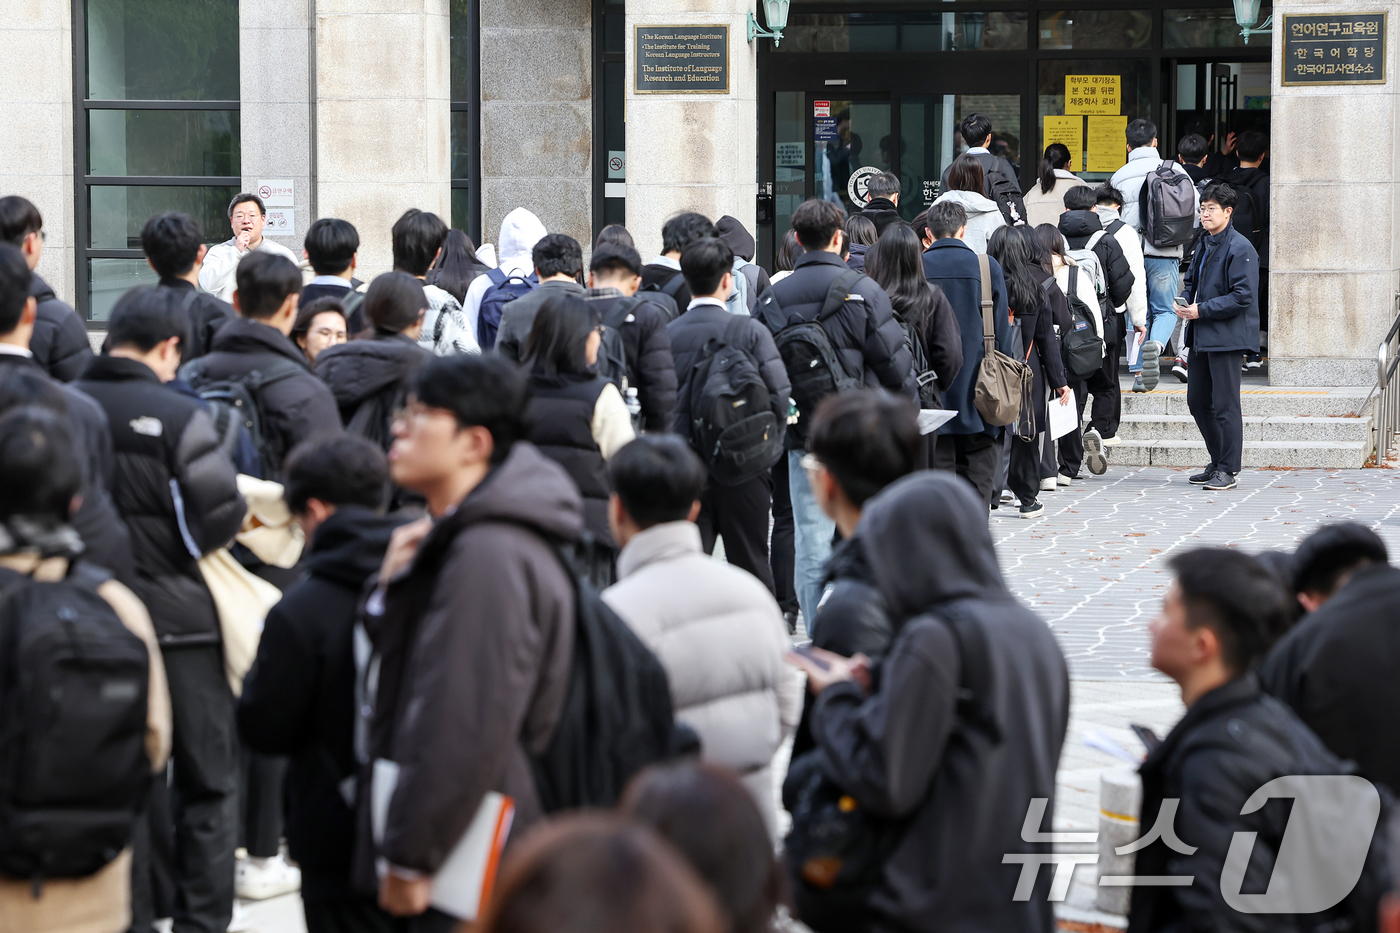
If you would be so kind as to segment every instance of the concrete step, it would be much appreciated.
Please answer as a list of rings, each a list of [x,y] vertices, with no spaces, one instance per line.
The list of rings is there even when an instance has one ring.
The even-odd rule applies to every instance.
[[[1270,468],[1361,468],[1370,452],[1370,444],[1364,441],[1296,440],[1276,440],[1266,441],[1245,439],[1241,462],[1245,469]],[[1209,458],[1202,440],[1164,439],[1129,439],[1125,437],[1121,443],[1107,449],[1110,469],[1115,466],[1203,467]]]
[[[1366,442],[1370,435],[1370,421],[1354,417],[1315,417],[1246,415],[1243,419],[1244,441],[1280,442],[1311,441],[1340,442]],[[1125,414],[1120,422],[1119,435],[1123,440],[1175,440],[1200,441],[1201,435],[1191,415],[1171,414],[1167,415]]]
[[[1304,387],[1275,387],[1260,386],[1242,388],[1241,405],[1244,416],[1262,417],[1283,416],[1318,418],[1359,414],[1359,410],[1369,391],[1367,387],[1314,388]],[[1151,393],[1134,393],[1127,389],[1122,392],[1122,410],[1125,415],[1190,415],[1186,397],[1186,387],[1172,380],[1164,381]]]

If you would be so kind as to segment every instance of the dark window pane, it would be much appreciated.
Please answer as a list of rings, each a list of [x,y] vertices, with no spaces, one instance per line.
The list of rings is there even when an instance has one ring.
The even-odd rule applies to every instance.
[[[1233,8],[1166,10],[1163,15],[1163,48],[1244,48],[1246,44],[1234,17]],[[1248,47],[1270,48],[1271,39],[1270,33],[1251,35]],[[1266,6],[1260,12],[1261,23],[1272,14],[1272,9]]]
[[[155,214],[170,211],[179,211],[191,215],[201,227],[206,241],[212,243],[221,242],[232,237],[227,212],[228,204],[239,191],[239,187],[127,186],[89,186],[90,228],[88,246],[95,249],[140,249],[139,232],[146,220]]]
[[[451,158],[450,173],[452,179],[471,179],[471,153],[469,149],[469,124],[471,113],[464,111],[452,111],[451,116]]]
[[[1027,49],[1027,14],[1023,12],[993,12],[804,14],[792,14],[777,52],[954,51],[985,51]]]
[[[1145,10],[1046,11],[1039,15],[1039,47],[1043,49],[1124,49],[1147,48],[1151,45],[1151,13]]]
[[[906,219],[911,219],[931,204],[924,197],[925,191],[932,195],[935,186],[941,183],[942,173],[969,145],[955,129],[963,118],[973,113],[985,114],[993,123],[991,150],[1007,159],[1019,178],[1022,164],[1021,95],[948,95],[931,96],[901,96],[901,212]]]
[[[136,286],[154,284],[159,280],[159,276],[152,270],[144,258],[129,259],[88,259],[88,299],[89,319],[95,321],[106,321],[110,319],[111,311],[117,300],[129,289]]]
[[[89,110],[88,174],[105,176],[140,175],[151,176],[240,176],[239,111]]]
[[[475,64],[475,45],[477,38],[470,28],[469,6],[476,0],[451,0],[449,28],[450,32],[450,92],[452,101],[467,102],[472,100],[470,77]]]
[[[239,100],[239,33],[238,0],[86,0],[88,98],[95,100]]]
[[[625,34],[625,22],[624,15],[620,12],[605,14],[604,18],[605,54],[624,54]]]
[[[626,198],[604,198],[604,225],[615,224],[623,225],[626,221]]]
[[[625,66],[622,62],[604,63],[604,133],[605,149],[609,153],[626,151],[625,101],[625,85],[626,81]],[[621,176],[610,174],[612,180],[623,180]]]
[[[466,232],[471,229],[471,225],[469,213],[469,188],[452,188],[451,193],[451,228]]]

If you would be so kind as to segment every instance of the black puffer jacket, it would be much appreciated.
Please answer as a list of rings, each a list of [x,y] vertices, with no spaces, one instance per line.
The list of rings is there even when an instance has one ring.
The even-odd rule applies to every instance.
[[[722,337],[726,329],[736,318],[719,305],[703,304],[689,309],[668,326],[671,351],[680,385],[676,410],[675,431],[684,437],[690,438],[690,400],[692,372],[707,342]],[[790,389],[789,378],[771,335],[763,326],[751,321],[743,334],[745,341],[739,345],[756,360],[770,396],[772,408],[780,426],[785,425]]]
[[[340,419],[349,429],[379,443],[387,451],[392,444],[390,422],[406,396],[406,386],[419,367],[434,355],[415,341],[401,334],[377,332],[372,339],[357,340],[328,348],[318,355],[314,368],[330,389],[339,408]]]
[[[867,386],[879,386],[914,399],[917,394],[916,376],[912,371],[912,357],[906,345],[903,326],[896,320],[887,295],[874,280],[864,276],[851,288],[850,299],[823,325],[850,375],[860,374]],[[755,315],[774,335],[788,325],[816,320],[834,280],[849,269],[837,254],[823,251],[807,252],[796,261],[793,273],[771,287],[760,299]],[[806,423],[813,413],[803,411],[788,432],[788,447],[794,449],[806,447]]]
[[[614,545],[606,512],[611,490],[603,455],[592,433],[591,425],[599,397],[609,381],[593,374],[548,376],[532,372],[530,379],[532,395],[527,412],[528,432],[527,439],[538,447],[539,452],[562,466],[572,479],[583,497],[584,524],[597,540],[609,546]]]
[[[606,327],[616,327],[622,336],[626,357],[628,385],[636,388],[642,415],[642,428],[651,433],[662,433],[671,431],[676,406],[677,376],[671,353],[671,340],[667,327],[669,318],[666,310],[643,295],[627,298],[614,288],[589,294],[588,300],[599,310]]]
[[[870,219],[877,229],[877,235],[882,234],[887,227],[899,222],[903,219],[897,206],[889,198],[876,198],[869,201],[864,208],[856,212]]]
[[[187,315],[189,323],[188,337],[181,349],[182,363],[196,359],[208,353],[219,330],[237,316],[232,306],[212,294],[199,289],[185,280],[171,277],[162,277],[159,283],[160,287],[170,289],[188,298]]]
[[[1104,271],[1110,301],[1114,309],[1124,308],[1135,282],[1135,277],[1120,244],[1115,237],[1105,232],[1094,245],[1093,251]],[[1059,229],[1071,249],[1083,249],[1094,234],[1104,229],[1097,212],[1087,210],[1063,212],[1059,221]]]
[[[36,273],[32,277],[30,295],[37,300],[37,315],[29,347],[36,362],[50,375],[63,382],[71,382],[79,377],[87,363],[94,355],[89,342],[85,324],[71,306],[59,299],[50,285]]]
[[[135,591],[148,608],[161,644],[219,644],[220,630],[212,599],[197,565],[198,557],[228,544],[242,525],[247,507],[238,491],[233,464],[220,452],[211,417],[198,403],[163,386],[153,371],[138,360],[98,356],[89,365],[77,385],[106,409],[116,456],[115,503],[130,530],[136,577]]]

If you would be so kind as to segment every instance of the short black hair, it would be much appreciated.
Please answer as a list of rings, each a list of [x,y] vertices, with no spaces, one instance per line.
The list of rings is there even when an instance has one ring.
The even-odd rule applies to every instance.
[[[1096,199],[1096,203],[1100,206],[1106,206],[1121,207],[1124,203],[1124,198],[1121,192],[1110,184],[1104,183],[1095,189]]]
[[[796,230],[788,229],[783,236],[775,257],[775,265],[777,270],[792,271],[796,262],[805,252],[797,238]]]
[[[411,382],[411,392],[423,405],[450,411],[461,428],[480,426],[488,430],[493,440],[492,465],[504,461],[515,443],[527,436],[526,412],[530,396],[528,379],[522,368],[498,355],[463,354],[432,358],[419,367]]]
[[[445,241],[449,228],[438,215],[414,208],[407,211],[396,221],[391,230],[393,262],[394,270],[406,272],[415,276],[425,276],[429,269],[435,256]]]
[[[375,328],[396,334],[414,325],[430,305],[421,282],[415,277],[403,272],[388,272],[377,276],[367,289],[363,302],[365,317]]]
[[[686,212],[677,215],[666,221],[662,228],[663,252],[682,252],[687,245],[699,239],[718,236],[713,223],[706,216],[693,212]]]
[[[646,434],[620,448],[607,463],[612,486],[627,513],[638,526],[644,529],[662,523],[688,519],[693,503],[699,499],[708,477],[705,466],[687,443],[677,435]]]
[[[180,338],[179,348],[183,352],[188,339],[189,318],[184,309],[184,296],[173,289],[150,286],[137,286],[124,293],[115,304],[108,323],[108,345],[113,348],[132,347],[143,353],[148,352],[161,343],[173,337]]]
[[[1208,200],[1216,203],[1223,209],[1235,209],[1238,205],[1238,197],[1232,186],[1222,182],[1209,185],[1201,192],[1200,202],[1203,206]]]
[[[236,294],[240,315],[245,318],[266,319],[275,315],[290,294],[300,294],[303,282],[301,273],[294,262],[279,254],[256,250],[248,253],[240,260],[235,270]]]
[[[608,224],[599,232],[594,245],[596,249],[608,244],[635,249],[635,241],[625,226],[620,224]]]
[[[337,218],[322,218],[315,221],[306,232],[303,245],[312,268],[319,275],[337,275],[349,268],[360,245],[360,239],[356,229],[350,222]]]
[[[817,407],[809,432],[809,450],[832,476],[854,505],[859,507],[887,486],[918,468],[922,436],[919,431],[916,409],[912,402],[878,389],[853,389],[830,396]]]
[[[881,198],[889,199],[901,193],[901,183],[897,175],[890,172],[882,172],[871,177],[868,182],[867,193],[870,200]]]
[[[972,113],[959,122],[958,131],[969,148],[982,146],[983,143],[992,132],[992,124],[989,118],[979,113]]]
[[[178,277],[189,272],[195,264],[204,236],[197,222],[190,215],[179,212],[167,212],[151,216],[140,230],[140,241],[143,252],[157,274],[164,278]]]
[[[233,197],[228,206],[227,213],[230,220],[236,208],[239,204],[246,203],[251,203],[255,204],[261,215],[266,216],[266,206],[262,199],[256,194],[249,192],[242,192]]]
[[[928,221],[928,216],[929,210],[926,208],[916,215],[910,224],[914,231],[919,237],[921,241],[927,237],[929,232]]]
[[[43,223],[41,214],[36,206],[26,198],[16,195],[11,195],[0,198],[0,242],[8,243],[18,247],[29,234],[42,230]]]
[[[387,504],[390,484],[389,462],[380,446],[357,434],[341,433],[315,437],[296,446],[287,457],[284,468],[284,496],[292,514],[305,514],[308,500],[314,498],[334,507],[359,506],[380,511]]]
[[[1253,162],[1262,159],[1268,148],[1268,140],[1264,133],[1257,130],[1252,130],[1241,133],[1236,144],[1236,153],[1241,160]]]
[[[1237,549],[1217,547],[1195,549],[1172,557],[1168,564],[1175,573],[1186,607],[1187,623],[1190,628],[1209,627],[1220,641],[1222,661],[1234,674],[1244,674],[1256,664],[1289,625],[1288,597],[1275,575],[1255,558]]]
[[[1384,542],[1372,529],[1356,523],[1341,522],[1324,525],[1306,537],[1295,552],[1292,584],[1295,593],[1314,592],[1330,597],[1336,590],[1342,576],[1363,566],[1374,563],[1384,564],[1389,561],[1388,550]]]
[[[581,247],[577,240],[565,234],[553,233],[543,237],[532,247],[532,261],[541,278],[562,274],[574,277],[578,276],[582,270],[583,264]]]
[[[1177,147],[1177,153],[1183,162],[1195,165],[1205,158],[1208,153],[1208,144],[1206,139],[1198,133],[1189,133],[1180,140]]]
[[[1095,190],[1086,185],[1073,185],[1065,193],[1062,200],[1066,209],[1072,211],[1090,210],[1097,205],[1097,196]]]
[[[19,249],[6,241],[0,244],[0,335],[6,335],[14,331],[19,324],[32,287],[33,275]]]
[[[819,250],[827,248],[838,230],[843,229],[846,215],[840,206],[824,199],[814,198],[806,201],[797,207],[792,216],[792,227],[796,232],[799,243],[807,250]]]
[[[733,270],[734,254],[728,244],[716,237],[708,237],[696,241],[688,245],[681,254],[680,262],[685,280],[693,295],[709,295],[715,292],[725,274]]]
[[[642,274],[642,261],[639,253],[634,247],[621,244],[610,243],[596,246],[590,258],[589,268],[591,273],[608,275],[623,272],[635,276]]]
[[[1125,132],[1126,141],[1130,149],[1134,149],[1151,146],[1158,136],[1157,126],[1151,120],[1141,118],[1131,121],[1127,126]]]
[[[926,218],[927,228],[935,240],[955,236],[958,230],[967,225],[967,216],[965,208],[955,200],[938,201],[929,208]]]
[[[81,489],[82,473],[80,461],[67,417],[47,408],[24,406],[0,415],[0,520],[20,516],[49,521],[68,519],[74,498]]]
[[[297,317],[290,335],[294,341],[307,336],[311,323],[317,315],[330,312],[337,313],[346,321],[347,329],[349,325],[348,316],[341,300],[332,295],[324,295],[309,302],[299,304]]]

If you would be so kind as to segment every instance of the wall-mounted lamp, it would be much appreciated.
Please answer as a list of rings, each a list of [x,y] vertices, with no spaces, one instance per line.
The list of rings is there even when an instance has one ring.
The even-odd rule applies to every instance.
[[[750,43],[759,37],[773,38],[775,46],[779,44],[787,24],[790,0],[761,0],[768,26],[767,30],[761,28],[752,11],[748,13],[748,23],[747,38]]]
[[[1272,32],[1271,26],[1272,16],[1268,17],[1263,24],[1257,27],[1261,6],[1261,0],[1233,0],[1234,11],[1236,22],[1241,28],[1241,35],[1247,45],[1251,34],[1268,34]]]

